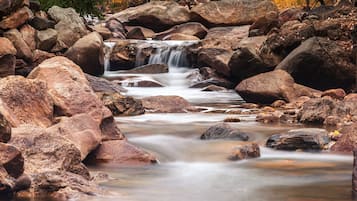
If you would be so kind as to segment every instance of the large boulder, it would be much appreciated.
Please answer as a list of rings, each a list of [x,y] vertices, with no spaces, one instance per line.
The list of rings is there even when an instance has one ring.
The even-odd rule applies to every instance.
[[[188,101],[178,96],[153,96],[151,97],[147,97],[142,99],[142,103],[147,112],[166,113],[185,113],[191,106]]]
[[[154,155],[145,151],[140,149],[124,140],[115,140],[103,142],[97,150],[93,154],[90,158],[89,157],[90,162],[101,163],[105,163],[111,165],[131,166],[144,165],[148,165],[157,163],[158,161]]]
[[[192,36],[196,36],[197,38],[202,39],[207,35],[207,28],[202,25],[202,24],[195,22],[189,22],[183,24],[177,25],[166,31],[155,34],[155,39],[160,40],[172,34],[183,34]]]
[[[18,27],[26,22],[33,17],[33,13],[32,12],[29,8],[25,7],[24,7],[20,9],[8,16],[0,22],[0,28],[5,30],[8,29],[13,29]]]
[[[198,53],[198,57],[197,59],[200,66],[208,66],[216,70],[217,72],[218,73],[227,77],[229,77],[231,74],[228,64],[230,59],[233,54],[233,51],[224,49],[216,48],[202,48]]]
[[[49,16],[54,20],[55,20],[57,24],[56,23],[55,28],[58,33],[57,42],[54,48],[53,47],[53,51],[61,51],[70,47],[79,39],[83,37],[83,36],[87,34],[87,30],[85,25],[82,19],[78,13],[72,8],[63,8],[56,6],[52,6],[48,11]]]
[[[104,47],[103,38],[96,32],[92,32],[77,41],[65,54],[65,56],[81,67],[84,72],[92,75],[101,76],[104,72]]]
[[[106,21],[105,26],[107,28],[111,31],[112,35],[114,38],[125,39],[126,37],[126,33],[127,31],[121,21],[118,20],[114,18],[110,18],[110,19]]]
[[[244,133],[238,130],[233,129],[230,125],[225,123],[222,123],[215,125],[208,128],[200,137],[200,139],[204,140],[221,139],[233,139],[237,140],[246,141],[250,138],[249,137],[246,133]]]
[[[256,103],[270,104],[277,100],[283,100],[288,102],[292,101],[300,96],[313,96],[314,90],[294,83],[294,79],[286,72],[282,70],[276,70],[269,72],[260,74],[249,78],[244,80],[237,85],[235,89],[240,96],[246,101]]]
[[[15,72],[16,56],[17,51],[13,45],[11,41],[4,37],[0,37],[0,77],[5,77],[9,75],[14,75]]]
[[[351,89],[356,82],[356,78],[355,74],[357,70],[357,66],[351,62],[350,54],[335,42],[322,37],[312,37],[304,42],[287,56],[275,69],[281,69],[287,71],[294,78],[296,82],[310,87],[323,90],[333,88],[343,88],[347,90]]]
[[[28,78],[42,80],[48,85],[48,92],[54,101],[55,109],[55,115],[60,116],[72,116],[76,114],[87,113],[100,125],[104,139],[120,139],[123,137],[119,130],[116,126],[113,117],[111,113],[98,98],[92,89],[81,68],[65,57],[54,57],[47,60],[42,63],[29,74]]]
[[[155,32],[150,29],[144,27],[138,26],[127,26],[125,27],[128,31],[127,35],[127,39],[139,39],[144,40],[148,38],[154,38],[155,36]]]
[[[291,130],[286,133],[278,134],[273,135],[267,140],[266,145],[268,147],[280,150],[296,150],[300,149],[305,150],[320,150],[324,148],[324,146],[328,144],[330,140],[329,139],[328,133],[325,129],[307,128],[301,129]]]
[[[192,41],[197,41],[201,40],[199,38],[195,36],[189,35],[178,33],[175,33],[168,35],[163,38],[163,40],[171,40]]]
[[[356,136],[357,130],[357,122],[352,123],[354,124],[344,126],[341,130],[340,132],[342,135],[332,147],[331,149],[332,151],[341,152],[350,152],[350,153],[357,148],[357,134]]]
[[[23,124],[30,124],[42,127],[47,127],[52,125],[53,119],[53,102],[50,96],[47,92],[48,88],[47,89],[46,83],[40,80],[32,80],[24,78],[20,76],[9,76],[0,80],[0,100],[1,104],[0,110],[2,115],[8,120],[12,127],[17,127]]]
[[[206,25],[210,26],[227,25],[236,25],[251,24],[259,18],[263,16],[268,12],[273,11],[279,11],[273,1],[267,0],[238,0],[240,1],[232,0],[223,0],[221,1],[212,1],[205,3],[200,4],[192,8],[191,12],[194,18],[199,21]]]
[[[22,59],[23,59],[28,62],[31,62],[33,58],[32,52],[31,49],[24,40],[21,33],[16,29],[12,29],[4,33],[4,37],[8,38],[13,44],[17,51],[16,57]]]
[[[161,31],[165,29],[174,25],[181,24],[190,21],[190,13],[188,9],[180,5],[173,1],[151,1],[151,2],[135,7],[129,8],[113,15],[112,18],[114,18],[121,22],[129,24],[136,24],[145,25],[145,27],[152,29],[156,31]]]

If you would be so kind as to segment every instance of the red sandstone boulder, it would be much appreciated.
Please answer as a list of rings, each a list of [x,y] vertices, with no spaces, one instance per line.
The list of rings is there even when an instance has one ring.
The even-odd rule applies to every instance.
[[[33,17],[33,13],[32,12],[29,8],[25,7],[23,7],[10,15],[6,18],[1,21],[0,22],[0,28],[3,29],[13,29],[18,27],[23,24],[29,20]]]

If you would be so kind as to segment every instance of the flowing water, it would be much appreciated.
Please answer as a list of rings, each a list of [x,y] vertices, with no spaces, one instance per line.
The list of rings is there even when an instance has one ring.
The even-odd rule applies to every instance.
[[[353,200],[351,194],[351,181],[352,157],[327,153],[285,152],[272,150],[264,147],[264,143],[270,135],[294,128],[301,127],[301,125],[266,125],[255,122],[255,115],[234,115],[240,118],[241,122],[229,124],[249,134],[250,140],[258,142],[261,146],[261,158],[232,162],[227,159],[232,148],[242,142],[227,140],[201,141],[199,137],[205,129],[233,115],[228,114],[204,113],[185,113],[183,114],[147,114],[130,117],[117,117],[116,120],[122,130],[131,142],[155,154],[161,162],[157,165],[142,167],[121,167],[105,166],[90,167],[93,172],[107,172],[112,179],[102,184],[103,189],[113,192],[108,195],[88,198],[89,200],[168,201],[321,201],[346,201]],[[196,105],[209,106],[215,109],[220,108],[235,108],[243,101],[234,91],[222,92],[202,92],[198,89],[188,89],[185,76],[192,70],[179,65],[174,66],[171,62],[169,73],[157,75],[146,75],[165,84],[163,88],[142,88],[128,87],[128,94],[139,98],[154,95],[180,95]],[[158,55],[164,52],[169,56],[153,55],[150,62],[168,62],[172,56],[183,59],[181,52],[173,51],[167,54],[167,50],[158,51]],[[106,76],[112,79],[122,76],[117,72],[107,72]],[[185,61],[177,61],[173,63],[180,64],[185,63]]]

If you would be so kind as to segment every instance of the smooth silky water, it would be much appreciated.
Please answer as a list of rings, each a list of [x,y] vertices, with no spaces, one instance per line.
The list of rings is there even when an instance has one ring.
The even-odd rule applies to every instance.
[[[336,155],[328,153],[288,152],[270,150],[264,147],[265,140],[273,134],[301,127],[301,125],[266,125],[255,122],[255,115],[241,115],[206,113],[185,113],[183,114],[147,114],[130,117],[117,117],[116,120],[129,141],[155,154],[161,162],[157,165],[142,167],[118,167],[106,165],[90,167],[93,173],[100,172],[108,173],[111,179],[107,182],[101,183],[101,187],[111,193],[105,196],[91,197],[87,200],[167,201],[312,201],[346,201],[353,200],[351,194],[351,184],[352,156]],[[185,80],[186,75],[192,70],[188,68],[182,68],[170,64],[170,73],[157,75],[145,75],[166,84],[163,88],[128,88],[127,94],[140,98],[155,95],[180,95],[196,105],[209,106],[215,108],[231,108],[238,105],[243,101],[234,91],[222,92],[202,92],[198,89],[189,89]],[[200,135],[207,128],[232,116],[241,118],[241,122],[229,124],[249,134],[250,140],[258,142],[261,146],[261,158],[232,162],[227,159],[233,147],[243,143],[238,141],[224,140],[203,141],[199,139]],[[121,76],[119,72],[106,72],[107,77],[116,77]],[[172,42],[176,45],[183,45],[177,42]],[[161,55],[153,55],[154,58]]]

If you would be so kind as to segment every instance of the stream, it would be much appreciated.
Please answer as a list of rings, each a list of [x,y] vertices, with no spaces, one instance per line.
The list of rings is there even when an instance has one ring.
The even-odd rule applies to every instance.
[[[156,155],[160,161],[157,165],[141,167],[118,167],[107,165],[94,166],[90,167],[91,173],[102,172],[107,173],[111,179],[100,184],[102,188],[110,193],[104,196],[89,197],[88,200],[98,201],[111,200],[136,201],[286,201],[348,201],[353,200],[351,194],[351,182],[352,156],[338,155],[327,153],[289,152],[277,151],[264,147],[265,142],[270,135],[296,128],[302,127],[302,125],[264,124],[256,122],[254,115],[238,115],[215,113],[191,112],[193,113],[167,114],[148,113],[139,116],[121,117],[116,117],[117,123],[130,142]],[[199,89],[189,89],[186,77],[193,70],[185,60],[184,52],[173,50],[162,49],[150,58],[149,63],[169,63],[169,73],[159,74],[133,74],[133,76],[142,76],[157,80],[166,87],[147,88],[133,87],[125,87],[129,91],[125,94],[138,98],[157,95],[178,95],[189,101],[192,105],[205,107],[213,110],[236,108],[244,101],[233,90],[221,92],[204,92]],[[227,159],[233,147],[243,142],[228,140],[219,140],[203,141],[198,138],[207,128],[231,116],[238,117],[242,120],[236,123],[228,123],[233,127],[249,134],[250,140],[259,143],[261,151],[261,158],[232,162]],[[104,77],[115,79],[121,76],[129,75],[107,70]],[[184,45],[179,42],[166,42],[169,48]]]

